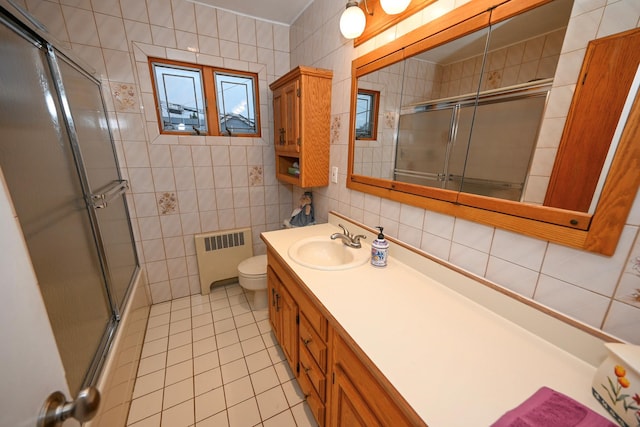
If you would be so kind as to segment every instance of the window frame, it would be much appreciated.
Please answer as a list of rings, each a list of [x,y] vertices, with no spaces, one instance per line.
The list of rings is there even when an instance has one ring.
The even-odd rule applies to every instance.
[[[161,64],[165,66],[174,66],[177,68],[183,68],[199,70],[202,77],[201,83],[203,90],[205,114],[205,118],[207,126],[207,131],[199,134],[209,136],[230,136],[260,138],[262,136],[260,107],[259,84],[259,74],[251,72],[204,65],[153,57],[148,57],[148,63],[149,67],[156,113],[159,131],[161,135],[194,135],[193,131],[170,131],[164,129],[160,106],[157,91],[154,64]],[[251,78],[253,81],[253,94],[255,122],[256,133],[222,133],[220,129],[220,117],[218,109],[218,100],[216,94],[215,72],[230,75],[234,75]]]
[[[358,88],[357,93],[358,97],[361,94],[365,95],[370,96],[372,100],[371,104],[370,117],[369,124],[370,122],[370,136],[358,136],[357,129],[354,132],[355,139],[365,141],[373,141],[377,140],[378,120],[379,113],[379,109],[380,91]],[[357,107],[357,99],[356,102],[356,115],[358,114]]]

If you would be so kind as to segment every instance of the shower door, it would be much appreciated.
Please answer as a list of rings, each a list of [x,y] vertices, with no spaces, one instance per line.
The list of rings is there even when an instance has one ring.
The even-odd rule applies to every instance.
[[[453,118],[455,114],[455,107],[449,107],[441,109],[431,109],[408,114],[402,114],[399,120],[398,141],[396,151],[395,180],[439,188],[445,188],[447,172],[448,159],[452,137],[451,131]]]
[[[123,197],[121,190],[108,192],[114,196],[105,209],[95,209],[102,198],[94,190],[122,189],[102,103],[98,84],[65,59],[59,61],[60,56],[52,46],[14,21],[12,17],[0,13],[0,118],[0,164],[27,246],[63,364],[71,394],[75,396],[81,388],[95,382],[117,323],[119,306],[123,304],[127,288],[138,266]]]
[[[97,236],[101,241],[104,254],[110,287],[118,314],[122,309],[127,291],[138,264],[129,221],[126,215],[126,200],[123,194],[127,187],[126,183],[121,179],[104,108],[98,83],[63,57],[58,55],[59,72],[62,78],[64,94],[68,101],[67,120],[72,121],[70,128],[72,142],[76,142],[79,151],[76,155],[81,158],[88,186],[87,191],[91,197],[91,204],[95,209],[98,231]]]

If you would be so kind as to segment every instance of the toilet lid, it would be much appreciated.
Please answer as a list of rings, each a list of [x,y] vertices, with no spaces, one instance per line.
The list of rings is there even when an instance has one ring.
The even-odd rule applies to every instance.
[[[265,275],[267,270],[267,255],[259,255],[258,256],[254,256],[243,261],[238,265],[238,269],[239,273],[246,276],[253,275]]]

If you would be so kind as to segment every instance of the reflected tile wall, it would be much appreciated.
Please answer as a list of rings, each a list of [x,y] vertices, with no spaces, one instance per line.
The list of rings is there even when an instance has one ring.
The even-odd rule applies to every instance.
[[[563,313],[634,343],[640,344],[640,304],[631,297],[640,286],[640,277],[633,268],[633,263],[640,254],[640,245],[637,241],[640,222],[640,197],[637,197],[615,255],[609,258],[557,245],[428,211],[424,211],[374,196],[362,194],[345,188],[348,135],[346,129],[331,146],[331,165],[339,166],[339,182],[314,192],[317,220],[326,221],[328,210],[335,210],[369,226],[383,225],[386,234],[408,242],[413,246],[530,298],[537,300]],[[291,66],[301,64],[334,69],[332,115],[344,115],[343,123],[348,123],[349,99],[352,60],[467,2],[463,0],[439,0],[407,20],[354,49],[351,41],[342,38],[338,29],[338,21],[345,5],[328,0],[315,0],[290,29]],[[640,26],[640,6],[637,1],[576,0],[560,55],[554,90],[543,126],[543,148],[555,150],[561,135],[577,75],[588,40]],[[530,181],[546,184],[544,175],[549,169],[543,162],[551,156],[541,151],[536,161],[540,174]],[[292,199],[297,200],[301,192],[295,188]],[[320,37],[323,41],[321,49],[317,44]]]

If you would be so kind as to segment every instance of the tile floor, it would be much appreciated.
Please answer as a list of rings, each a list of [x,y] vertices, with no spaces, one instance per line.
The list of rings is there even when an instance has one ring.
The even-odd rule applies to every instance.
[[[271,332],[267,310],[252,310],[243,289],[236,283],[214,288],[209,296],[195,295],[151,306],[149,319],[127,424],[132,427],[211,427],[215,426],[236,427],[254,426],[275,427],[317,426],[280,348]]]

